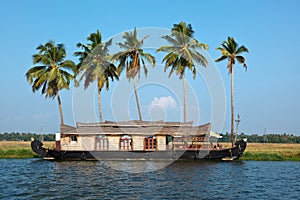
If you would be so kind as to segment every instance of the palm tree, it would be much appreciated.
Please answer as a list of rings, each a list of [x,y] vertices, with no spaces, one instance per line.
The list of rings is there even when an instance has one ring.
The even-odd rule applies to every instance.
[[[226,42],[224,40],[220,47],[216,48],[221,51],[221,57],[214,61],[219,62],[226,59],[228,60],[228,62],[227,66],[229,74],[231,74],[231,132],[232,148],[234,145],[234,65],[236,61],[237,60],[247,71],[247,66],[245,62],[245,58],[239,54],[246,52],[247,53],[248,53],[248,49],[244,46],[238,46],[237,42],[235,41],[233,37],[228,37]]]
[[[150,54],[143,51],[142,46],[144,41],[148,36],[143,37],[140,41],[137,37],[137,31],[135,27],[133,32],[124,32],[122,38],[126,40],[125,41],[124,43],[117,43],[124,51],[119,52],[113,55],[112,55],[111,59],[114,61],[119,61],[118,69],[120,74],[125,68],[126,70],[126,76],[128,80],[133,79],[133,83],[136,100],[138,111],[140,121],[142,121],[142,116],[139,103],[138,94],[136,88],[136,76],[140,77],[141,66],[142,66],[146,77],[147,75],[148,70],[146,65],[146,61],[152,66],[154,66],[156,61],[155,62],[155,57]]]
[[[77,47],[84,49],[80,52],[75,52],[74,55],[79,57],[79,63],[78,65],[79,71],[83,72],[82,77],[81,75],[80,81],[85,78],[84,86],[85,90],[93,81],[97,81],[98,95],[98,105],[100,121],[101,123],[103,120],[101,100],[101,92],[105,84],[108,91],[109,87],[109,77],[113,81],[115,77],[118,81],[119,78],[116,66],[108,61],[108,47],[112,44],[112,39],[105,43],[102,43],[102,38],[101,34],[99,30],[95,33],[91,33],[87,39],[89,43],[86,45],[78,42]]]
[[[66,56],[66,52],[65,48],[63,44],[58,44],[56,45],[54,41],[50,41],[45,44],[37,47],[38,53],[33,55],[33,63],[34,65],[38,64],[27,71],[26,76],[27,80],[32,86],[32,91],[35,92],[41,89],[41,93],[48,97],[57,98],[60,113],[61,125],[63,125],[64,121],[61,101],[59,91],[63,89],[69,89],[69,85],[71,80],[75,80],[76,70],[76,66],[74,62],[70,60],[64,60]]]
[[[185,78],[186,69],[191,70],[193,74],[193,78],[197,77],[196,76],[196,69],[195,62],[205,67],[207,66],[208,62],[204,55],[198,51],[202,49],[207,50],[209,45],[203,43],[199,43],[196,39],[193,38],[193,34],[194,32],[190,23],[188,26],[185,22],[181,22],[178,24],[174,24],[170,34],[162,37],[169,42],[172,46],[163,46],[158,48],[156,52],[167,52],[167,55],[163,58],[162,62],[165,62],[165,72],[170,66],[169,78],[175,70],[180,79],[183,79],[184,99],[184,122],[186,122],[186,76]]]

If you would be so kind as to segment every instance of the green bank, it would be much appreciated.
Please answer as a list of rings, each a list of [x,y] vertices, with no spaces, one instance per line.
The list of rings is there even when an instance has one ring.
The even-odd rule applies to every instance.
[[[256,152],[244,152],[243,156],[239,159],[241,160],[245,160],[262,161],[300,161],[300,154],[292,155],[285,155],[281,153],[274,153]]]
[[[268,161],[300,161],[300,144],[284,144],[278,143],[280,144],[272,143],[248,143],[246,150],[240,160]],[[16,159],[37,158],[37,156],[32,152],[30,142],[28,141],[0,141],[0,159],[7,159],[12,158]],[[44,142],[44,146],[47,148],[54,148],[55,142]],[[230,143],[222,143],[223,147],[227,147],[231,145]]]
[[[33,150],[27,149],[12,149],[6,150],[0,149],[0,158],[2,159],[6,159],[10,158],[19,159],[32,158],[36,158],[37,156],[31,151]]]
[[[29,141],[0,141],[0,159],[7,159],[11,158],[18,159],[33,158],[37,158],[37,156],[31,149],[31,142]],[[45,147],[52,148],[54,147],[55,142],[44,142]]]
[[[240,159],[240,160],[244,160],[263,161],[300,161],[300,155],[285,155],[278,153],[270,153],[250,152],[245,152],[241,158]],[[37,158],[37,156],[29,149],[16,149],[4,150],[0,149],[0,159],[8,159],[12,158],[16,159],[20,159]]]

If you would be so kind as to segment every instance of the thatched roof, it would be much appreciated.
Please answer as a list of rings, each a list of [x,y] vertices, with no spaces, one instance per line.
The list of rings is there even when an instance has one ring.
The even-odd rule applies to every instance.
[[[118,122],[107,121],[100,123],[83,123],[77,122],[76,127],[68,127],[70,126],[65,127],[61,126],[61,134],[70,134],[75,133],[81,135],[92,135],[96,134],[117,135],[122,135],[126,134],[133,135],[164,135],[181,136],[198,135],[209,134],[211,124],[209,123],[199,126],[193,126],[191,122],[182,123],[180,122],[175,122],[153,121],[126,121]]]
[[[63,124],[61,124],[60,127],[60,132],[61,134],[65,133],[69,133],[74,132],[76,133],[76,127],[71,126]]]

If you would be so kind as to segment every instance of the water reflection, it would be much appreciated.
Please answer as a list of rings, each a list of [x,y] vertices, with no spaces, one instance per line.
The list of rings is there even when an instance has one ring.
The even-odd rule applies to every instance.
[[[129,173],[145,173],[159,170],[164,168],[172,163],[174,161],[101,161],[102,164],[115,170],[120,170]]]

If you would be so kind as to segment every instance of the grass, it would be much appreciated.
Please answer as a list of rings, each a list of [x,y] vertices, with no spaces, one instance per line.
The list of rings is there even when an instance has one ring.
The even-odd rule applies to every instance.
[[[300,144],[295,144],[269,143],[247,143],[247,147],[243,155],[240,159],[241,160],[247,160],[266,161],[300,161]],[[223,147],[230,147],[232,143],[222,143]]]
[[[29,141],[0,141],[0,159],[7,158],[14,158],[18,159],[29,158],[34,158],[38,156],[31,150],[31,142]],[[44,146],[46,147],[53,148],[55,143],[56,142],[43,142]]]
[[[300,144],[287,144],[267,143],[248,143],[246,149],[242,158],[240,159],[245,160],[254,160],[263,161],[261,160],[268,161],[283,161],[287,160],[294,161],[300,161]]]
[[[0,149],[0,158],[15,158],[19,159],[26,158],[32,158],[37,157],[31,150],[27,149],[14,149],[4,150]]]
[[[286,144],[264,143],[247,143],[247,147],[243,155],[240,159],[243,160],[271,161],[288,161],[286,160],[295,161],[300,161],[300,144]],[[20,141],[0,141],[0,158],[33,158],[37,157],[31,150],[30,142]],[[56,142],[44,142],[44,147],[49,148],[54,148]],[[222,146],[226,148],[231,146],[231,143],[222,143]]]

